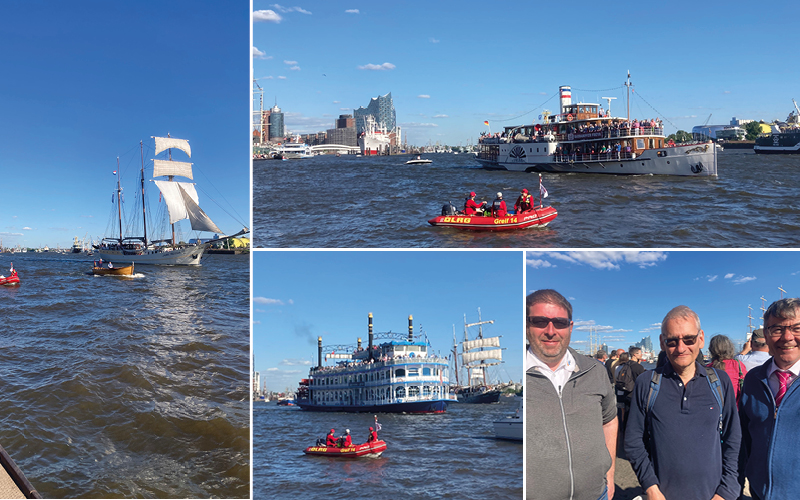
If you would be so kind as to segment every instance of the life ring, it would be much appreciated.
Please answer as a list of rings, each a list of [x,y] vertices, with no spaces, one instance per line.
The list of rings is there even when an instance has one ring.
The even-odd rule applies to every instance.
[[[568,121],[572,121],[573,119],[573,115],[568,113],[567,118]]]

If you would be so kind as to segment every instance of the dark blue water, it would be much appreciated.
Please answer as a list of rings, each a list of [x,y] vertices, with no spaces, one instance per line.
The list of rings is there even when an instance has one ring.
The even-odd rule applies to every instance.
[[[434,154],[424,156],[434,160],[430,165],[406,166],[408,156],[378,157],[320,156],[305,160],[279,161],[256,161],[253,165],[253,193],[254,245],[258,247],[371,247],[518,247],[522,248],[671,247],[795,247],[800,245],[800,155],[758,155],[746,150],[725,150],[718,157],[719,178],[696,178],[657,176],[611,176],[584,174],[544,174],[542,179],[551,196],[544,200],[558,210],[558,218],[547,227],[499,233],[476,233],[430,226],[426,220],[440,214],[442,205],[449,201],[461,207],[466,193],[474,190],[480,199],[491,201],[499,190],[512,206],[523,187],[538,194],[538,174],[483,170],[470,155]]]
[[[91,257],[48,253],[30,254],[0,254],[0,270],[6,272],[12,260],[22,282],[19,288],[0,287],[0,394],[0,442],[44,498],[85,497],[142,497],[146,498],[249,497],[249,256],[207,256],[201,267],[136,266],[137,278],[91,277]]]
[[[367,414],[307,412],[294,407],[279,407],[274,403],[255,402],[253,409],[253,499],[290,498],[298,500],[328,498],[369,499],[468,499],[493,500],[522,499],[523,470],[522,466],[523,444],[495,439],[492,422],[513,413],[519,404],[508,397],[502,403],[485,405],[450,404],[446,413],[431,415],[377,414],[383,428],[378,437],[386,441],[387,449],[380,458],[347,459],[304,455],[303,450],[334,427],[337,436],[349,427],[356,443],[364,442],[374,417]]]

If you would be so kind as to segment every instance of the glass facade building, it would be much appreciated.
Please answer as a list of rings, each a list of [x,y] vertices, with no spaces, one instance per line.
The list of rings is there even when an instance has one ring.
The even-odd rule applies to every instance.
[[[275,138],[281,138],[285,137],[284,120],[284,115],[276,104],[270,111],[269,118],[269,139],[271,140]]]
[[[392,99],[391,92],[383,96],[372,98],[367,108],[361,107],[355,110],[353,115],[355,119],[356,130],[359,135],[366,130],[366,126],[365,116],[369,115],[373,116],[378,127],[386,130],[386,132],[390,132],[394,130],[396,126],[396,115]]]

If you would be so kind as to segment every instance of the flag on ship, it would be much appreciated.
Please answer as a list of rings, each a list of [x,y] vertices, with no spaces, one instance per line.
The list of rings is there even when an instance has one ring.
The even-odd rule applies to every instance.
[[[484,121],[484,124],[488,126],[489,125],[489,121],[487,120],[488,121]]]
[[[545,187],[543,186],[542,181],[542,175],[540,174],[539,173],[540,190],[540,194],[542,198],[546,198],[548,197],[548,193]]]
[[[377,415],[375,415],[375,423],[374,427],[376,432],[380,432],[382,427],[380,423],[379,423],[377,419]]]

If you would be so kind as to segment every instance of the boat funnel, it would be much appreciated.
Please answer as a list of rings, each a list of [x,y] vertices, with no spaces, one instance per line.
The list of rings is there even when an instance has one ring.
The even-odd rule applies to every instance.
[[[565,113],[565,106],[572,105],[571,98],[571,86],[559,86],[560,102],[560,113],[563,114]]]
[[[318,368],[322,368],[322,338],[318,336]]]
[[[412,323],[413,319],[412,315],[409,315],[408,320],[409,325],[408,328],[409,332],[408,336],[408,340],[409,342],[413,342],[413,327]]]
[[[370,311],[368,322],[368,360],[371,361],[373,360],[373,326],[372,322],[373,318],[372,314]]]
[[[357,340],[357,347],[360,351],[361,347],[361,344],[362,340],[360,336]]]

